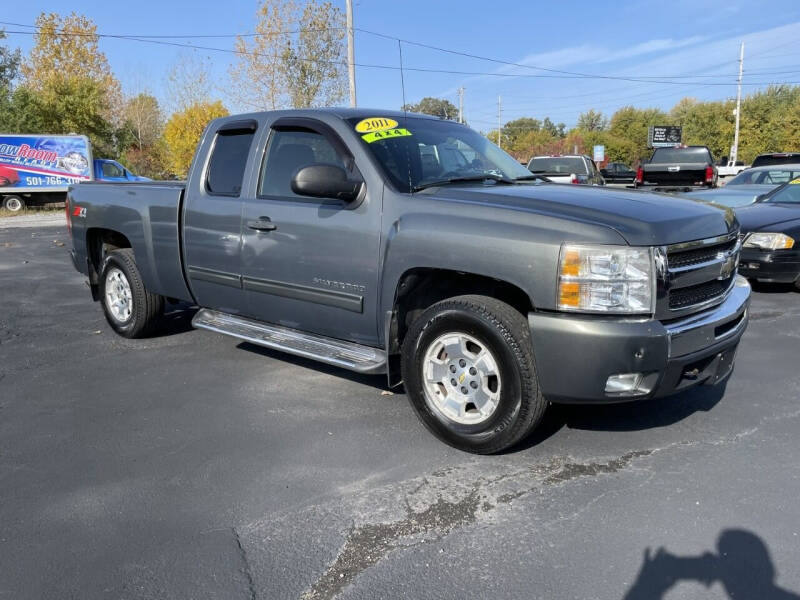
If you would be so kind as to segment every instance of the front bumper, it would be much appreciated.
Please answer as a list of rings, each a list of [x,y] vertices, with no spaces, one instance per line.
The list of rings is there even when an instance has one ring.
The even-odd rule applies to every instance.
[[[780,250],[776,251],[760,250],[753,248],[743,248],[740,255],[740,261],[739,272],[749,279],[754,279],[759,281],[781,283],[791,283],[797,281],[800,276],[800,250]]]
[[[747,326],[750,286],[743,277],[738,277],[735,285],[723,303],[709,310],[675,321],[665,322],[649,319],[615,319],[594,315],[578,315],[547,313],[529,313],[528,317],[538,378],[543,393],[548,400],[559,403],[611,403],[668,395],[699,384],[714,384],[725,378],[732,370],[734,355],[740,339]],[[606,384],[609,376],[627,373],[642,373],[642,391],[625,394],[606,393]]]

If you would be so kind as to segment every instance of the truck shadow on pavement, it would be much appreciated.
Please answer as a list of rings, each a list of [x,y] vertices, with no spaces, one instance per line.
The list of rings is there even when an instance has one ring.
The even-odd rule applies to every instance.
[[[531,435],[509,450],[513,453],[528,449],[541,443],[565,427],[572,429],[595,431],[635,431],[668,426],[687,418],[697,412],[707,412],[714,408],[724,396],[729,378],[715,386],[698,386],[668,397],[614,404],[575,404],[554,404],[549,407],[541,423]]]
[[[754,533],[741,529],[726,529],[721,532],[716,543],[716,553],[706,552],[698,556],[680,556],[672,554],[662,547],[652,554],[650,547],[645,550],[642,564],[635,582],[625,595],[623,600],[657,600],[663,598],[668,591],[683,580],[700,583],[709,588],[718,582],[731,599],[752,598],[762,600],[800,600],[800,595],[776,586],[777,573],[773,564],[766,543]]]
[[[237,345],[238,349],[244,350],[277,360],[304,368],[331,375],[382,390],[388,390],[386,375],[372,375],[362,374],[310,359],[261,346],[243,340]],[[390,390],[396,394],[404,394],[402,386]]]

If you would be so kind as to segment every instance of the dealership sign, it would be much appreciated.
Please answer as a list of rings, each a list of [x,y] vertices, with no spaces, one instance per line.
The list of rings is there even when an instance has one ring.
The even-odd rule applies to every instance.
[[[648,147],[654,148],[675,146],[681,144],[682,138],[682,126],[650,126],[648,134]]]

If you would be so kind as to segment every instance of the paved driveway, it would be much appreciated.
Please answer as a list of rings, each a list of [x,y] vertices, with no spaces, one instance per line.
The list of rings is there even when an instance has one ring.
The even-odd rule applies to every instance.
[[[132,342],[113,335],[68,258],[63,227],[0,229],[0,599],[133,598],[492,598],[778,598],[778,587],[800,592],[800,294],[772,287],[755,293],[750,327],[740,347],[737,367],[726,388],[704,388],[660,401],[604,407],[553,407],[533,439],[502,456],[476,457],[444,447],[419,425],[402,393],[386,396],[381,377],[362,377],[188,327],[190,311],[173,308],[165,336]]]

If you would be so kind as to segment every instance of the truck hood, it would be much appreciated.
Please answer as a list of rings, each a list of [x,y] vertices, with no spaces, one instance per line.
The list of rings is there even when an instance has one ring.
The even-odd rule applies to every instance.
[[[800,220],[800,206],[788,204],[783,204],[764,202],[741,208],[736,210],[737,217],[741,224],[741,229],[743,233],[747,233],[780,224]]]
[[[699,201],[665,194],[640,191],[587,186],[553,184],[523,185],[473,185],[432,187],[426,192],[440,200],[494,205],[497,209],[543,214],[553,217],[586,222],[607,227],[616,231],[631,245],[663,245],[724,235],[738,228],[733,210],[722,208]]]

